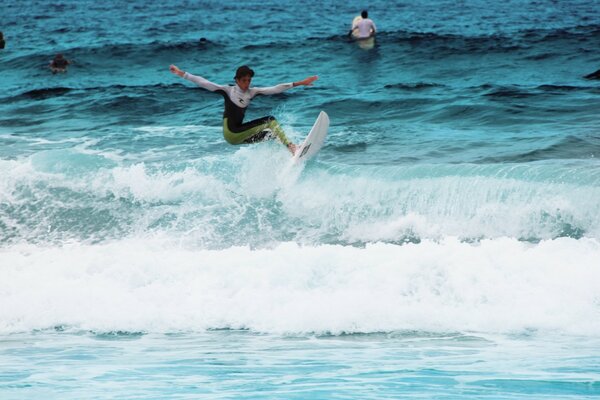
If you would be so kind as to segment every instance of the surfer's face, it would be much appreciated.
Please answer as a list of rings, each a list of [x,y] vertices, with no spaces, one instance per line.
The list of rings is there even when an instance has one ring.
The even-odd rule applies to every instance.
[[[239,78],[236,79],[236,82],[240,88],[244,91],[248,90],[249,87],[252,79],[252,77],[248,75],[249,76],[243,76]]]

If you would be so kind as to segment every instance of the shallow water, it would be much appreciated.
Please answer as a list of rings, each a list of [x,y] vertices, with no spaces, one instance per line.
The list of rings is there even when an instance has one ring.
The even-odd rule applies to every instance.
[[[4,372],[1,377],[6,398],[14,394],[18,398],[232,398],[385,398],[399,395],[405,397],[455,399],[469,397],[492,399],[555,398],[591,398],[598,395],[598,382],[590,379],[598,370],[597,340],[586,339],[575,343],[563,337],[540,338],[535,335],[498,336],[473,336],[455,333],[439,334],[412,331],[382,334],[327,336],[277,336],[226,330],[193,334],[145,335],[132,333],[84,334],[57,332],[41,332],[25,335],[14,335],[3,341]],[[26,371],[16,370],[13,365],[24,362],[30,364]]]

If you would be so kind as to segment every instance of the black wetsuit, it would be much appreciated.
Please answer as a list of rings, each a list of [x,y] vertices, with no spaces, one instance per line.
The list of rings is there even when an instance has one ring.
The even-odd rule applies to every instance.
[[[293,83],[285,83],[270,87],[252,87],[244,91],[237,85],[219,85],[209,81],[202,77],[190,74],[186,72],[182,77],[193,82],[204,89],[221,94],[224,98],[225,106],[223,118],[223,124],[224,136],[227,141],[232,144],[237,144],[258,141],[263,139],[267,130],[271,130],[286,146],[289,142],[283,131],[277,122],[274,117],[269,116],[257,119],[244,123],[245,112],[252,99],[258,95],[267,95],[280,93],[293,87]]]

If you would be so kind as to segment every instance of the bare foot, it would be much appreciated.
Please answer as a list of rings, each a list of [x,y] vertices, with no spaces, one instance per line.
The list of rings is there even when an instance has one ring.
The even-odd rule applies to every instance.
[[[287,146],[287,147],[290,151],[292,154],[293,155],[295,154],[297,147],[294,143],[289,143]]]

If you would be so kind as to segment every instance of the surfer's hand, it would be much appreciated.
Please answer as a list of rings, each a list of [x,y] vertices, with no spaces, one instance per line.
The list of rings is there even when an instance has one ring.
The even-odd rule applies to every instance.
[[[185,73],[176,66],[171,64],[169,68],[172,73],[177,75],[181,77],[183,77],[183,76]]]
[[[293,86],[297,86],[304,85],[308,86],[312,85],[312,83],[318,79],[318,76],[312,76],[305,79],[294,83]]]

